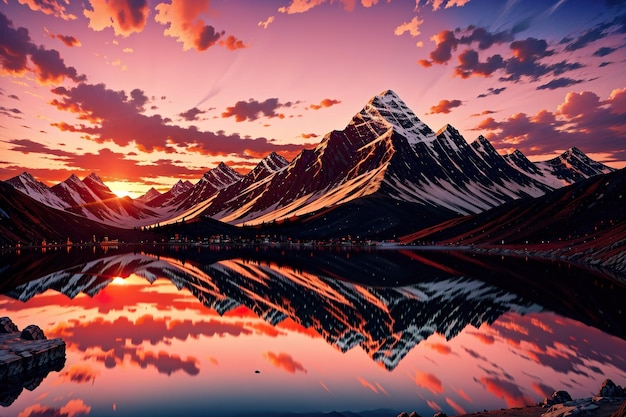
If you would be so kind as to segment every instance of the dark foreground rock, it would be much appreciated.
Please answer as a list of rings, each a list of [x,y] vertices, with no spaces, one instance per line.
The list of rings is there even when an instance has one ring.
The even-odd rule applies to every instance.
[[[0,322],[0,404],[5,406],[13,402],[21,392],[23,388],[34,389],[51,370],[61,370],[65,362],[65,344],[61,338],[47,339],[41,329],[35,325],[27,326],[21,333],[8,317],[1,317]]]

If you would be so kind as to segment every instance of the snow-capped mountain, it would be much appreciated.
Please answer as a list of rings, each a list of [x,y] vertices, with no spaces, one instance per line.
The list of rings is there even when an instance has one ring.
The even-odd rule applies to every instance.
[[[205,206],[202,214],[233,224],[255,224],[303,215],[334,207],[367,196],[374,196],[402,202],[409,202],[423,208],[442,210],[450,217],[480,212],[521,197],[539,196],[558,187],[555,183],[540,176],[528,174],[512,165],[482,136],[469,144],[453,126],[447,125],[436,133],[420,120],[393,91],[388,90],[372,98],[361,111],[354,116],[345,129],[327,134],[315,149],[302,151],[290,164],[269,176],[244,187],[237,183],[223,189]]]
[[[48,186],[41,182],[36,180],[30,173],[24,172],[18,176],[11,178],[5,182],[13,187],[17,190],[40,202],[53,208],[62,209],[69,207],[67,203],[50,190]]]
[[[271,223],[277,220],[335,212],[323,218],[341,222],[358,224],[387,215],[389,224],[403,225],[408,215],[422,220],[410,226],[416,230],[450,218],[477,213],[523,197],[536,197],[569,184],[613,169],[592,160],[575,147],[551,161],[532,163],[519,151],[502,157],[482,135],[470,143],[450,124],[435,132],[418,118],[393,91],[387,90],[375,96],[352,118],[344,129],[327,133],[315,149],[303,151],[289,163],[275,152],[263,158],[245,177],[223,163],[208,171],[196,184],[180,181],[166,193],[160,194],[154,189],[135,201],[117,198],[94,173],[81,181],[75,175],[49,189],[26,174],[7,181],[19,190],[52,207],[64,209],[100,222],[129,228],[159,223],[163,225],[205,215],[234,225]],[[352,214],[360,209],[349,204],[366,206],[356,218]]]
[[[584,153],[576,147],[572,147],[567,150],[557,157],[546,161],[531,163],[518,149],[510,154],[504,156],[508,163],[525,174],[556,188],[572,184],[593,176],[604,174],[614,171],[614,169],[591,159]]]
[[[184,181],[180,180],[174,184],[171,189],[163,193],[159,193],[156,189],[152,188],[144,195],[136,199],[151,207],[159,207],[168,205],[178,196],[187,192],[193,188],[193,184],[189,181]]]
[[[140,203],[136,203],[128,197],[118,198],[94,172],[81,181],[77,176],[73,174],[63,182],[50,187],[36,180],[29,173],[24,173],[5,181],[16,189],[36,200],[50,207],[68,212],[102,223],[112,226],[132,228],[139,223],[148,224],[154,222],[158,215],[147,207]]]
[[[139,201],[145,204],[146,204],[162,195],[162,193],[157,190],[153,187],[151,187],[147,192],[140,196],[134,199],[137,201]],[[183,182],[179,179],[179,183]]]
[[[222,162],[216,167],[206,172],[201,179],[188,190],[174,197],[168,204],[170,206],[176,206],[178,211],[192,208],[201,203],[205,202],[213,196],[220,190],[240,180],[243,176],[224,163]]]

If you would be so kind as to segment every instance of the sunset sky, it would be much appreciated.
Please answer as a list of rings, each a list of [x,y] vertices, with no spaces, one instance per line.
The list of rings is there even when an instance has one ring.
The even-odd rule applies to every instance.
[[[138,196],[153,186],[163,192],[179,179],[196,182],[205,172],[223,161],[244,174],[269,152],[276,151],[291,160],[301,149],[314,147],[331,129],[342,129],[372,96],[392,88],[433,131],[450,122],[470,141],[483,133],[502,154],[518,148],[532,160],[545,160],[573,146],[614,167],[626,166],[626,3],[618,0],[596,1],[555,0],[538,2],[478,0],[265,0],[261,1],[103,0],[0,0],[0,181],[27,171],[50,186],[75,173],[81,178],[95,171],[116,193]]]

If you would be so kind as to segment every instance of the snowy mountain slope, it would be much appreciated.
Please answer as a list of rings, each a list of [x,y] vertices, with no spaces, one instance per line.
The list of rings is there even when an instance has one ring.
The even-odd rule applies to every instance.
[[[615,251],[624,251],[626,246],[624,198],[626,187],[626,169],[620,169],[607,174],[597,175],[539,197],[533,199],[517,200],[478,214],[448,221],[404,237],[403,242],[435,242],[465,245],[491,245],[504,243],[508,245],[539,245],[540,250],[551,250],[562,248],[581,253],[610,247]]]
[[[157,190],[153,187],[152,186],[147,192],[140,196],[134,199],[137,201],[139,201],[145,204],[147,204],[153,200],[161,196],[163,194]],[[179,180],[179,184],[183,181]]]
[[[158,218],[156,213],[139,202],[134,202],[129,197],[121,198],[117,197],[94,172],[81,181],[76,175],[72,175],[64,181],[52,187],[48,187],[44,184],[36,180],[29,173],[24,173],[5,181],[17,190],[50,207],[70,212],[83,217],[112,226],[131,228],[138,225],[151,223]]]
[[[376,193],[399,201],[415,203],[424,207],[445,209],[457,215],[476,213],[521,197],[542,195],[554,187],[513,168],[482,136],[470,144],[449,124],[436,134],[416,116],[393,91],[388,90],[372,98],[361,111],[354,116],[345,129],[327,134],[315,149],[304,151],[285,168],[245,189],[228,187],[219,193],[203,214],[234,224],[257,224],[312,213]]]
[[[136,199],[151,207],[160,207],[169,205],[175,198],[182,194],[189,192],[193,188],[193,184],[189,181],[184,181],[180,180],[174,184],[171,189],[163,193],[159,193],[156,189],[152,188],[144,195]]]
[[[30,197],[14,188],[5,182],[0,182],[0,243],[14,245],[20,241],[22,245],[33,244],[41,244],[42,240],[47,240],[50,244],[54,241],[63,243],[69,238],[74,242],[86,241],[91,242],[93,235],[100,241],[104,236],[127,241],[136,241],[140,239],[153,239],[154,235],[146,233],[140,236],[132,230],[117,228],[87,219],[83,216],[72,213],[65,210],[53,208]]]
[[[102,223],[127,227],[172,223],[199,216],[207,216],[235,225],[254,225],[326,213],[350,202],[369,197],[370,202],[388,200],[398,202],[389,224],[391,228],[407,217],[401,210],[409,210],[419,217],[439,211],[441,215],[432,219],[433,223],[454,217],[477,213],[523,197],[536,197],[576,181],[612,170],[592,160],[576,148],[572,148],[560,157],[546,162],[532,163],[519,151],[502,157],[482,135],[469,144],[453,126],[446,125],[436,133],[420,120],[393,91],[387,90],[372,98],[349,122],[343,130],[337,130],[327,133],[315,149],[303,151],[289,163],[274,152],[267,156],[244,177],[223,163],[207,172],[196,184],[180,181],[166,193],[159,194],[155,189],[135,201],[117,198],[94,173],[81,181],[75,175],[50,189],[23,174],[10,180],[16,188],[53,207],[62,208]],[[380,217],[371,204],[365,204],[361,215]],[[350,222],[343,212],[331,222],[341,217]]]
[[[48,186],[41,182],[36,180],[30,173],[26,172],[12,178],[4,182],[14,187],[17,190],[42,203],[53,208],[62,209],[69,207],[69,205],[50,190]]]
[[[201,179],[188,190],[181,193],[173,198],[167,205],[176,208],[176,212],[183,210],[189,209],[211,197],[220,190],[240,180],[243,176],[222,162],[216,167],[206,172]]]
[[[605,174],[615,170],[599,162],[593,160],[576,147],[572,147],[567,150],[557,157],[547,161],[531,163],[518,149],[510,154],[504,156],[506,160],[509,164],[523,173],[547,184],[554,188],[559,188],[585,179],[596,175]]]

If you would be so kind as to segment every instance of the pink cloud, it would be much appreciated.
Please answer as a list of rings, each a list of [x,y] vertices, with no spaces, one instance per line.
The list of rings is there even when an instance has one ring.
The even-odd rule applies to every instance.
[[[91,10],[85,9],[83,13],[89,20],[89,27],[97,32],[109,27],[113,28],[115,34],[119,36],[127,36],[135,32],[141,32],[146,25],[149,14],[149,6],[147,0],[90,0]]]

